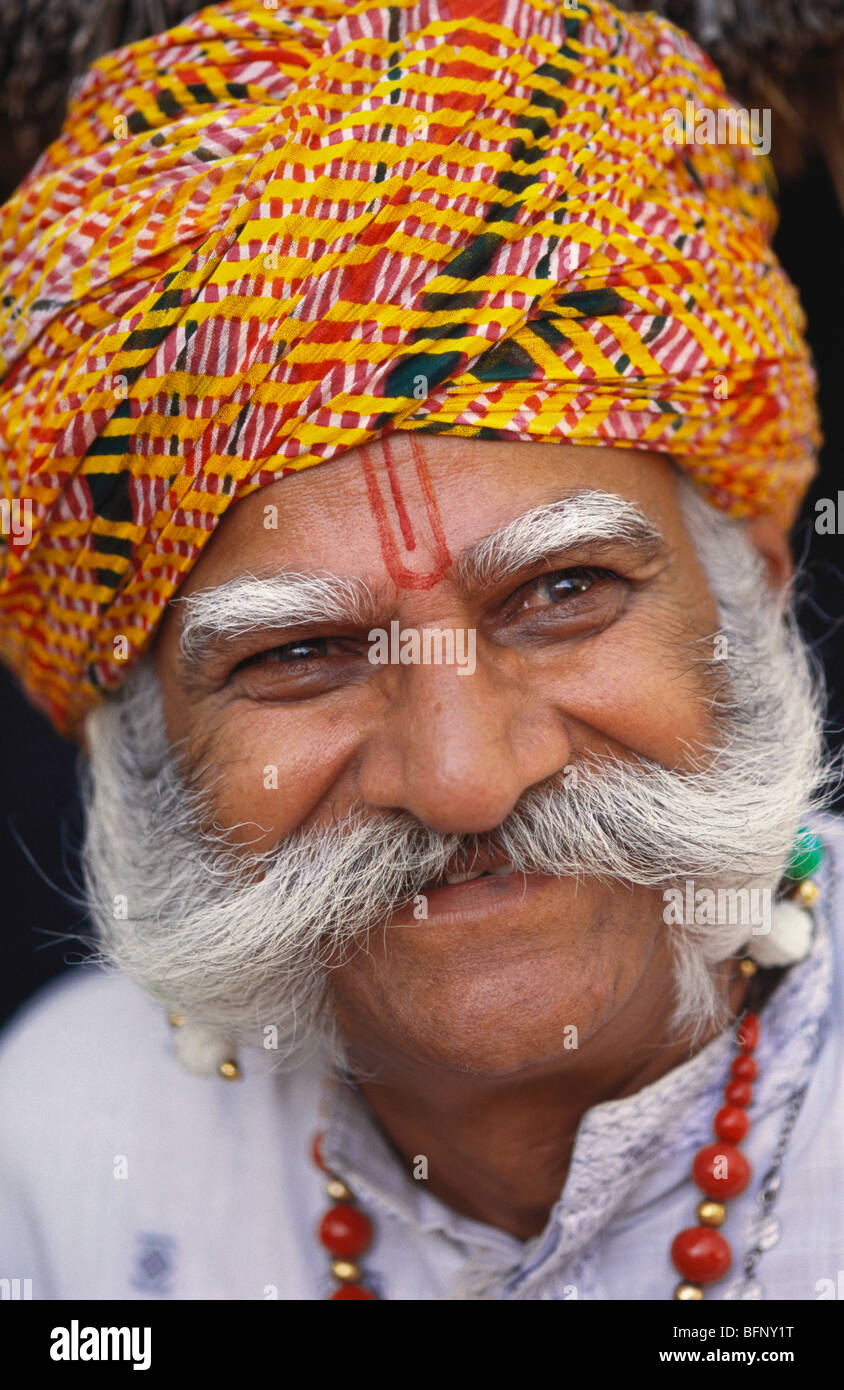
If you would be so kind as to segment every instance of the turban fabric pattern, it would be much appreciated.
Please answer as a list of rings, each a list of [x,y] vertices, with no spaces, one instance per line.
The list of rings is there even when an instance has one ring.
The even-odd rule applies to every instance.
[[[63,129],[0,213],[0,500],[29,507],[30,528],[0,537],[0,655],[60,730],[72,733],[104,691],[118,686],[229,505],[252,491],[396,429],[645,449],[669,453],[719,507],[737,516],[769,514],[788,527],[813,471],[819,437],[801,306],[769,245],[776,223],[768,163],[746,143],[684,143],[666,137],[666,110],[733,108],[715,68],[682,32],[652,15],[624,15],[600,0],[309,0],[230,0],[204,9],[177,28],[104,56],[75,84]]]

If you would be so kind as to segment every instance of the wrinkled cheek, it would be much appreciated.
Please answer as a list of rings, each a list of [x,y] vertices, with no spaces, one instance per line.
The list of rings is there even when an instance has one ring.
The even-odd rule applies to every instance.
[[[711,652],[667,639],[661,633],[618,636],[603,635],[599,644],[584,644],[573,659],[561,660],[558,671],[546,672],[545,698],[555,704],[562,717],[580,728],[584,736],[573,739],[577,746],[606,742],[614,751],[635,753],[669,768],[679,769],[691,762],[687,744],[712,742],[714,733],[709,704],[711,692],[700,661]]]
[[[329,820],[330,793],[342,776],[345,754],[324,728],[291,727],[289,719],[282,721],[278,710],[241,711],[233,708],[202,736],[188,741],[188,768],[211,793],[216,823],[231,831],[236,841],[257,850],[268,849],[300,826]]]

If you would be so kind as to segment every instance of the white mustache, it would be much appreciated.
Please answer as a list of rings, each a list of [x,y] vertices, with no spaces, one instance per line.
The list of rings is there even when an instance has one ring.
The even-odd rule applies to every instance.
[[[758,813],[748,834],[754,808],[722,755],[714,754],[708,767],[690,772],[673,771],[644,759],[592,759],[583,763],[575,788],[561,775],[530,791],[497,830],[484,835],[444,835],[400,811],[374,818],[358,807],[328,828],[294,832],[273,851],[254,854],[226,845],[225,836],[201,839],[174,788],[174,818],[165,817],[170,853],[187,867],[183,893],[172,884],[171,911],[186,927],[205,903],[229,923],[261,920],[267,926],[262,955],[276,964],[294,948],[314,953],[322,964],[342,946],[381,926],[395,911],[449,872],[467,872],[480,857],[506,858],[515,872],[659,887],[684,877],[717,884],[727,875],[731,885],[778,878],[790,834],[791,819],[801,811],[782,802],[780,817],[771,816],[769,800],[755,787]],[[225,970],[231,971],[231,932],[219,938]],[[213,971],[214,953],[205,948],[205,971]],[[202,863],[202,886],[190,866]]]

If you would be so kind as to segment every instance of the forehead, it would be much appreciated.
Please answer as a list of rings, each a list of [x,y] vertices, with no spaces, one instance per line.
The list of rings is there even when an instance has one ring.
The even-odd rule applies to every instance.
[[[395,433],[261,489],[240,500],[225,515],[182,589],[182,596],[258,569],[279,567],[352,574],[377,582],[392,578],[399,588],[432,588],[460,552],[535,507],[558,500],[572,490],[599,490],[636,504],[671,543],[682,532],[674,466],[665,456],[614,447],[480,440],[407,431]]]

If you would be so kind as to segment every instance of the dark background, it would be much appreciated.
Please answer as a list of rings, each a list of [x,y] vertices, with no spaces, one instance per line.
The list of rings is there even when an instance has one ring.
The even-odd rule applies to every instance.
[[[73,937],[85,928],[84,914],[75,900],[80,890],[77,850],[81,835],[81,817],[75,779],[76,749],[53,734],[45,719],[25,703],[10,677],[0,669],[0,908],[0,1022],[38,986],[81,956],[83,948]],[[844,722],[844,645],[840,632],[844,607],[844,470],[841,465],[844,436],[844,220],[824,164],[818,161],[782,191],[782,218],[776,244],[781,260],[798,287],[809,319],[809,336],[820,378],[820,398],[826,438],[819,475],[808,496],[793,536],[795,557],[806,566],[800,583],[800,617],[805,632],[825,666],[830,693],[830,743],[841,748]],[[842,488],[841,535],[823,536],[814,532],[816,498],[835,497]]]

